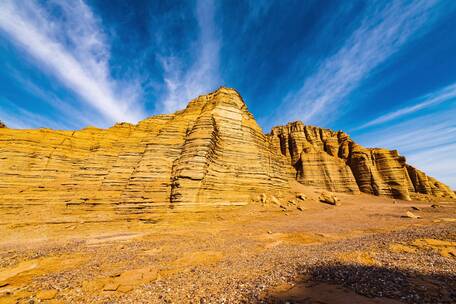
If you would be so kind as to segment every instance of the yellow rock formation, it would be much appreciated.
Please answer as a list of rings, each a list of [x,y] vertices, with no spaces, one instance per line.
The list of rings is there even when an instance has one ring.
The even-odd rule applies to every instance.
[[[81,210],[113,210],[119,213],[146,212],[158,207],[185,207],[247,204],[253,196],[259,193],[287,189],[288,179],[292,178],[292,170],[285,158],[278,154],[263,133],[238,93],[233,89],[221,88],[215,92],[192,100],[184,110],[168,115],[159,115],[143,120],[136,125],[120,123],[108,129],[90,127],[77,131],[56,131],[47,129],[29,130],[0,129],[0,188],[1,208],[9,210],[27,207],[36,207],[36,212],[60,212],[64,214],[69,207]]]
[[[456,197],[449,187],[407,164],[405,158],[399,155],[397,151],[375,148],[365,148],[352,141],[347,134],[341,131],[336,132],[326,129],[305,125],[300,121],[273,128],[270,134],[268,135],[276,148],[277,152],[285,156],[296,171],[296,178],[301,184],[316,186],[330,191],[349,192],[355,193],[359,191],[375,195],[382,195],[409,200],[411,195],[416,193],[448,198]]]
[[[70,210],[114,212],[121,214],[135,214],[170,208],[201,207],[245,204],[261,193],[273,193],[278,196],[289,188],[289,181],[295,178],[302,184],[316,186],[326,190],[356,193],[360,191],[376,195],[386,195],[409,200],[411,193],[420,193],[443,197],[456,197],[448,187],[405,163],[405,159],[395,151],[364,148],[353,142],[347,134],[305,125],[299,122],[273,128],[269,135],[265,135],[247,108],[240,95],[233,89],[221,88],[212,93],[192,100],[184,110],[168,115],[158,115],[144,120],[136,124],[120,123],[108,129],[89,127],[76,131],[65,131],[45,129],[29,130],[16,130],[1,126],[0,131],[0,207],[3,213],[40,216],[49,219],[51,214],[71,214]]]

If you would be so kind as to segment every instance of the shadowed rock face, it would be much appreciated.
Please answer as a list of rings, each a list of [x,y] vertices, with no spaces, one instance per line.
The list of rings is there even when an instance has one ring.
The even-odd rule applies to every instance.
[[[145,213],[157,207],[199,207],[244,204],[262,192],[271,192],[280,197],[280,191],[288,191],[290,180],[295,179],[304,184],[329,190],[356,193],[360,191],[376,195],[386,195],[406,199],[416,192],[443,197],[455,196],[448,187],[412,167],[405,164],[405,159],[395,151],[365,148],[354,143],[347,134],[305,125],[297,122],[274,128],[269,135],[264,135],[239,94],[233,89],[221,88],[212,93],[192,100],[184,110],[168,115],[158,115],[144,120],[136,124],[120,123],[108,129],[88,127],[78,131],[62,131],[45,129],[29,130],[0,129],[0,196],[2,208],[22,208],[26,205],[33,206],[40,212],[60,210],[63,214],[72,206],[85,210],[113,210],[119,213]]]
[[[301,184],[316,186],[332,191],[351,192],[355,193],[359,191],[375,195],[384,195],[402,199],[409,200],[412,193],[419,193],[442,197],[455,198],[454,194],[449,187],[407,164],[405,158],[399,155],[397,151],[375,148],[366,148],[359,145],[350,139],[348,135],[341,131],[336,132],[312,126],[307,126],[300,122],[294,122],[286,125],[273,128],[269,136],[277,151],[286,157],[296,172],[296,178]]]

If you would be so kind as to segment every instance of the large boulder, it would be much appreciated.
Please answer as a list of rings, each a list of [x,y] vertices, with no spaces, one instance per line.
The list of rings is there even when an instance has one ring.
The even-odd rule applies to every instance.
[[[320,196],[319,197],[319,201],[321,201],[321,202],[336,206],[340,206],[341,205],[340,201],[334,194],[327,192],[322,192]]]

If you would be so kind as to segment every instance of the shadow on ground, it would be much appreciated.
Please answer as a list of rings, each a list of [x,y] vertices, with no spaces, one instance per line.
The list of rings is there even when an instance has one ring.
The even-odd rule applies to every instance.
[[[303,272],[302,278],[293,285],[282,285],[266,294],[259,303],[295,303],[344,304],[399,303],[456,303],[456,273],[444,274],[425,274],[381,267],[357,265],[335,264],[335,265],[315,267]]]

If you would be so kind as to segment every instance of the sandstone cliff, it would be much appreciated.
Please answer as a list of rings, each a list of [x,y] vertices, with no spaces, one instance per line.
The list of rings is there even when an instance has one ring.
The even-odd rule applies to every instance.
[[[231,89],[222,88],[212,93],[192,100],[184,110],[168,115],[159,115],[143,120],[136,125],[121,123],[106,130],[90,127],[77,131],[56,131],[47,129],[29,130],[0,129],[0,196],[2,207],[19,208],[25,204],[47,206],[64,209],[73,206],[87,210],[113,208],[119,212],[144,212],[160,206],[180,206],[244,204],[259,193],[288,189],[288,181],[292,176],[292,168],[284,158],[278,155],[248,110],[244,102],[237,92]]]
[[[449,187],[407,164],[405,158],[399,155],[397,151],[375,148],[366,148],[357,144],[345,133],[341,131],[336,132],[312,126],[307,126],[300,122],[294,122],[286,125],[273,128],[269,136],[278,153],[286,157],[295,170],[297,180],[302,184],[315,186],[332,191],[351,192],[355,193],[359,191],[375,195],[384,195],[402,199],[409,200],[411,195],[417,193],[440,197],[455,198],[454,194]]]
[[[193,99],[185,109],[172,114],[154,116],[136,124],[120,123],[108,129],[90,127],[77,131],[57,131],[48,129],[24,130],[0,128],[0,209],[17,210],[29,206],[26,212],[59,212],[64,215],[71,208],[82,210],[114,211],[121,214],[146,213],[161,207],[199,207],[245,204],[262,192],[273,193],[277,196],[289,189],[289,180],[296,179],[301,183],[329,190],[356,193],[360,192],[409,199],[411,194],[420,193],[441,197],[456,197],[448,187],[405,163],[405,159],[395,151],[365,148],[352,141],[347,134],[305,125],[299,122],[273,128],[269,135],[265,136],[236,90],[221,88],[213,93]]]

